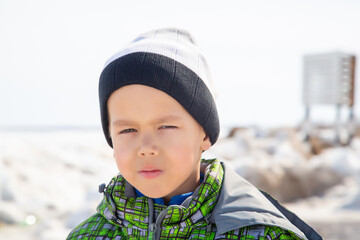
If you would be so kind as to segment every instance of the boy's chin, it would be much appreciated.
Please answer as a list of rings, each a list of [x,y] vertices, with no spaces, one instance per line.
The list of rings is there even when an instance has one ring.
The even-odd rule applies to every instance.
[[[153,193],[146,194],[148,193],[143,193],[146,197],[151,198],[155,198],[153,199],[158,198],[162,198],[166,195],[164,195],[159,194]]]

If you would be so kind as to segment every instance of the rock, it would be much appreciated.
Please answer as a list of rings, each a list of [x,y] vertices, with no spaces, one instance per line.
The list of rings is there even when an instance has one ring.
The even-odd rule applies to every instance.
[[[0,222],[7,224],[12,225],[16,223],[16,220],[7,212],[0,210]]]
[[[359,212],[360,208],[360,193],[356,193],[358,194],[349,202],[342,207],[345,209],[354,210],[358,210]]]
[[[24,215],[15,204],[8,203],[6,202],[1,202],[0,200],[0,223],[9,224],[7,225],[12,225],[20,223],[24,220]]]
[[[9,179],[4,176],[4,177],[1,178],[0,193],[0,200],[4,201],[13,202],[15,201],[15,194],[13,188],[11,187]]]

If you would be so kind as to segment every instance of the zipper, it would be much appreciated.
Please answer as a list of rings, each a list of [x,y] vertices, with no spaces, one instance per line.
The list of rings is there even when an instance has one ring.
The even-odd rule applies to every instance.
[[[155,222],[155,224],[153,220],[154,216],[155,209],[154,211],[154,204],[152,199],[148,198],[149,216],[149,222],[148,235],[148,239],[151,240],[156,239],[154,240],[160,239],[161,231],[161,226],[160,228],[161,223],[165,217],[167,213],[167,209],[165,209],[162,211],[160,213]]]
[[[154,238],[154,234],[156,229],[156,225],[153,221],[154,215],[154,204],[152,199],[150,198],[148,198],[148,203],[149,215],[149,219],[148,236],[148,240],[153,240]]]

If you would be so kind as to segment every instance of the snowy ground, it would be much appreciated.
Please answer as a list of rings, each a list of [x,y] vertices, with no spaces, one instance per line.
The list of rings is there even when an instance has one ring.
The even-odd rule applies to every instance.
[[[109,180],[118,172],[112,157],[111,149],[106,145],[102,132],[95,130],[78,130],[76,131],[0,131],[0,239],[51,240],[65,239],[71,229],[93,213],[102,196],[97,191],[98,185]],[[317,155],[313,155],[313,146],[303,142],[301,134],[292,129],[282,129],[267,131],[252,128],[238,130],[228,138],[222,138],[205,156],[218,156],[231,163],[239,173],[260,188],[270,193],[310,224],[326,239],[354,239],[360,226],[360,138],[354,138],[348,147],[334,146],[324,149]]]

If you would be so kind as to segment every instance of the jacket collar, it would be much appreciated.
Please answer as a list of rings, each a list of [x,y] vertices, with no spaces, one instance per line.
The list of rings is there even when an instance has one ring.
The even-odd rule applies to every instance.
[[[136,228],[146,229],[148,224],[152,222],[151,216],[156,218],[160,212],[166,209],[168,212],[162,224],[166,225],[173,224],[177,224],[181,223],[190,225],[195,223],[211,213],[217,201],[222,184],[223,174],[223,169],[219,160],[215,159],[209,160],[202,160],[202,164],[201,168],[205,171],[204,180],[191,196],[186,199],[181,205],[173,205],[168,207],[163,205],[154,204],[154,213],[149,215],[149,206],[147,197],[137,197],[134,189],[120,174],[111,180],[104,193],[104,198],[98,207],[98,212],[100,213],[111,222],[115,224],[123,223],[127,226],[138,227]]]

